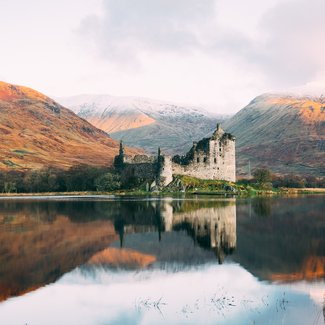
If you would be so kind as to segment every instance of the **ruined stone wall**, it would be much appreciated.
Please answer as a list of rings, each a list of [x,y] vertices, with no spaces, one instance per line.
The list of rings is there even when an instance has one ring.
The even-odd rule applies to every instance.
[[[167,186],[173,180],[172,167],[171,157],[163,156],[153,157],[142,155],[141,156],[129,157],[124,157],[122,171],[122,179],[126,180],[134,177],[138,178],[140,182],[143,181],[156,181],[158,186]]]
[[[157,171],[158,169],[157,164],[153,163],[135,163],[131,164],[125,164],[123,167],[121,174],[122,180],[125,180],[133,178],[133,177],[139,179],[140,182],[144,181],[148,180],[147,181],[151,182],[155,180],[157,175]]]
[[[173,162],[172,165],[172,170],[173,174],[193,176],[194,177],[202,179],[213,179],[224,180],[234,182],[236,181],[235,158],[235,141],[228,138],[222,138],[224,139],[209,140],[207,150],[195,149],[194,152],[193,158],[187,165],[183,165]]]
[[[173,175],[183,175],[195,177],[201,179],[205,179],[224,180],[234,182],[236,181],[235,154],[235,138],[230,134],[224,132],[217,124],[217,129],[210,138],[205,138],[194,144],[191,150],[184,157],[176,156],[171,159],[171,157],[161,155],[159,148],[157,156],[138,155],[131,157],[125,155],[122,142],[121,142],[119,155],[115,157],[114,165],[122,171],[122,178],[126,179],[134,177],[141,181],[146,180],[151,181],[155,180],[158,186],[167,186],[173,179]]]

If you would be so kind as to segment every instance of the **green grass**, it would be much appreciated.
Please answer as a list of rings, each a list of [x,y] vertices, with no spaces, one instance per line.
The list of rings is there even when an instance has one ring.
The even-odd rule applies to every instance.
[[[33,154],[33,153],[27,150],[21,149],[16,149],[11,151],[13,152],[20,155]]]
[[[4,160],[3,163],[5,165],[12,168],[17,167],[21,167],[21,166],[15,163],[10,160]]]
[[[236,183],[219,180],[204,180],[189,176],[177,175],[172,182],[164,191],[171,192],[179,192],[181,187],[187,193],[191,194],[210,195],[233,195],[248,196],[269,195],[276,194],[280,191],[273,189],[263,189],[256,185],[252,185],[246,184],[240,181]]]

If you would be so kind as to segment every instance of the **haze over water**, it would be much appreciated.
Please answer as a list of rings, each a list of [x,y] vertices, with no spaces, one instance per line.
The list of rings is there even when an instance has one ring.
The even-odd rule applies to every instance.
[[[57,200],[49,199],[36,200],[0,199],[0,324],[229,324],[324,324],[325,274],[325,201],[323,195],[292,198],[218,199],[209,197],[171,198],[157,199],[147,198]]]

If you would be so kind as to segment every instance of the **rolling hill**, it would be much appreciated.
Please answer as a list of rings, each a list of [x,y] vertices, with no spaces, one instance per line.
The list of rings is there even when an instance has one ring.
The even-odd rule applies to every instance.
[[[112,164],[113,158],[118,152],[119,143],[112,139],[104,132],[100,130],[43,94],[29,88],[0,82],[0,169],[32,169],[47,166],[66,168],[78,164],[84,164],[98,166],[106,166]],[[130,154],[139,152],[142,150],[127,149]]]
[[[325,176],[325,98],[303,97],[288,95],[266,94],[256,98],[225,123],[225,129],[236,136],[237,164],[237,170],[239,175],[247,175],[249,172],[249,162],[252,170],[257,167],[266,166],[276,173],[285,174],[290,173],[303,175],[308,174],[318,176]]]
[[[120,140],[121,139],[127,144],[131,146],[142,147],[147,151],[153,153],[160,147],[167,153],[184,153],[191,147],[192,142],[200,139],[210,133],[215,129],[216,123],[224,120],[223,116],[216,116],[200,108],[149,99],[130,97],[117,97],[106,95],[82,95],[63,98],[57,98],[59,102],[72,110],[81,117],[84,118],[95,126],[110,134],[112,138]]]

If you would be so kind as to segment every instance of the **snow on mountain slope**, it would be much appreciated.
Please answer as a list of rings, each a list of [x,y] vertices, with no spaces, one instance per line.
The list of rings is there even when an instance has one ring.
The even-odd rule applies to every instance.
[[[114,139],[122,139],[128,144],[142,147],[150,152],[156,151],[159,146],[166,151],[172,153],[187,150],[190,146],[192,141],[201,139],[215,128],[216,123],[223,120],[222,116],[217,116],[212,113],[206,111],[202,108],[149,99],[132,97],[118,97],[106,95],[81,95],[65,98],[58,98],[59,102],[72,110],[80,116],[99,128],[109,133]]]

